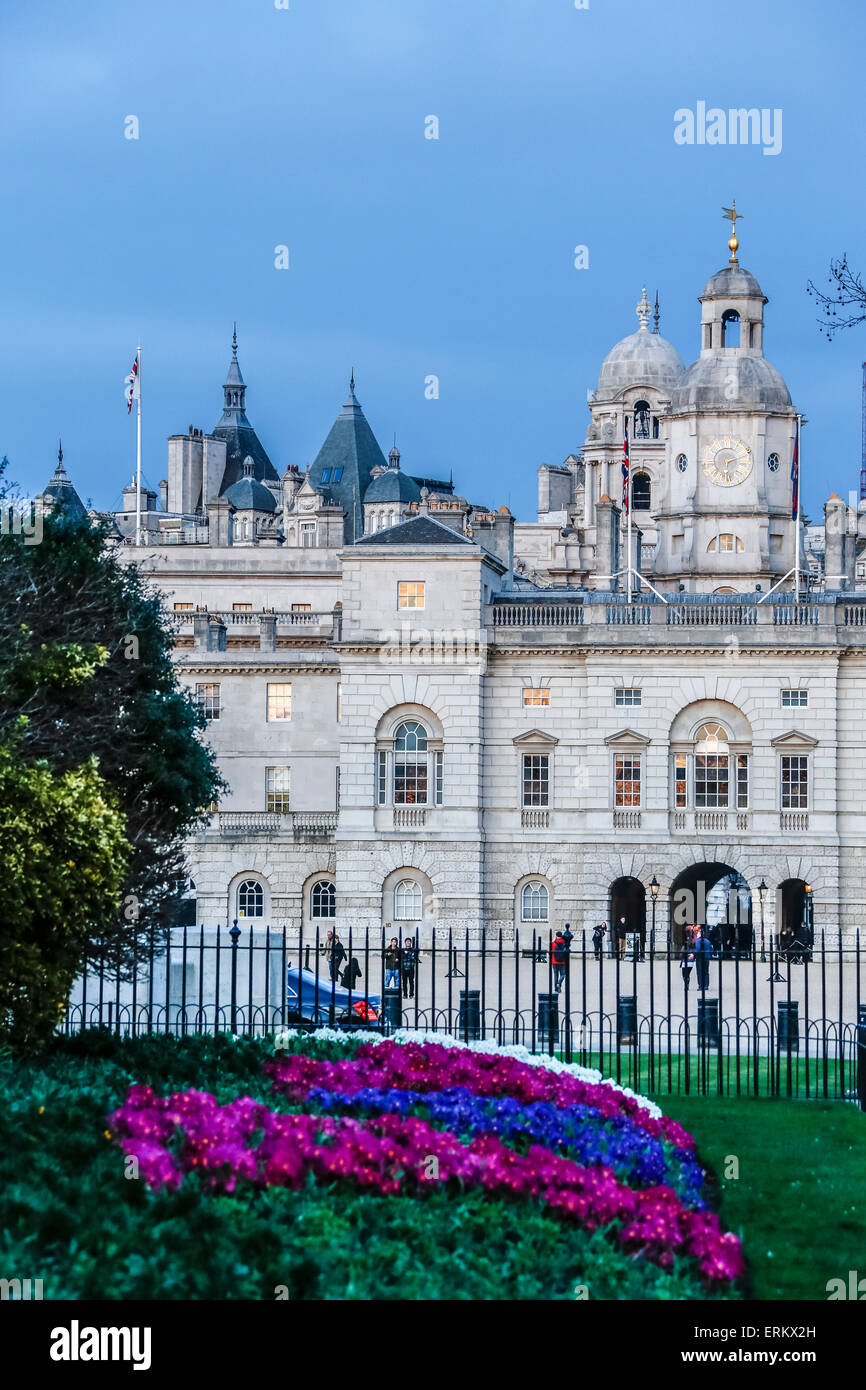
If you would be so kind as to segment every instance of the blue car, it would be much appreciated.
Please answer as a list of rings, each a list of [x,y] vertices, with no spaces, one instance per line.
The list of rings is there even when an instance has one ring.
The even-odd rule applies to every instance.
[[[326,976],[317,976],[312,970],[289,967],[287,973],[288,1026],[311,1027],[326,1026],[345,1028],[376,1028],[381,1026],[381,997],[358,989],[351,992]]]

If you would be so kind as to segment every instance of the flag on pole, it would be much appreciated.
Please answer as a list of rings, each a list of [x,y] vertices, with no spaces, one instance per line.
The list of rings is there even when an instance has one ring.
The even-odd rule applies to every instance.
[[[792,457],[791,469],[792,491],[792,519],[797,520],[799,509],[799,419],[795,423],[795,436]]]
[[[139,371],[139,357],[137,352],[134,362],[132,370],[130,374],[125,380],[126,391],[125,392],[128,408],[128,413],[131,412],[133,401],[139,398],[140,394]]]
[[[622,498],[622,505],[623,513],[627,515],[629,510],[629,475],[630,471],[629,454],[628,429],[626,422],[625,428],[622,464],[622,477],[623,481]]]

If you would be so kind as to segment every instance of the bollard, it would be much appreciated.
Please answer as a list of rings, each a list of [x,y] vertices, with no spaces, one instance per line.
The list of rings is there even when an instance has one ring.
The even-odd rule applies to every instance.
[[[718,1047],[720,1043],[720,1029],[719,1000],[715,998],[699,997],[697,1001],[697,1033],[699,1043],[705,1047]]]
[[[474,1040],[480,1038],[480,990],[460,990],[459,995],[458,1036],[465,1040]]]
[[[619,1043],[636,1044],[637,1040],[637,999],[635,995],[629,996],[619,996],[617,1003],[617,1032]]]
[[[402,997],[400,988],[389,987],[384,990],[383,997],[382,1018],[387,1032],[402,1027]]]
[[[552,1049],[554,1045],[559,1043],[558,995],[554,993],[539,993],[537,1021],[539,1041]]]
[[[777,1039],[779,1051],[799,1051],[799,1040],[798,1001],[779,1000],[777,1006],[778,1010],[777,1023]]]

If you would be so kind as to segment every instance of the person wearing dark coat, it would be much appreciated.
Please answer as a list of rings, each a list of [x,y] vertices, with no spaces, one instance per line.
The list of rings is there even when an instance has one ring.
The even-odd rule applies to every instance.
[[[401,954],[397,938],[392,937],[384,956],[385,978],[385,988],[400,989],[400,960]]]
[[[680,965],[684,988],[688,989],[690,979],[695,960],[695,955],[690,943],[687,941],[682,947],[679,955]]]
[[[606,923],[599,923],[593,928],[592,937],[595,959],[601,961],[604,938],[607,931]]]
[[[415,976],[419,952],[412,937],[406,937],[403,944],[401,972],[402,976],[403,996],[409,998],[414,997],[415,989]]]
[[[698,988],[702,990],[709,988],[710,982],[710,963],[713,953],[712,944],[705,930],[702,929],[695,943],[694,950],[697,984]]]
[[[328,959],[329,973],[332,981],[337,982],[339,978],[342,963],[346,958],[346,951],[336,933],[335,933],[329,948]]]
[[[344,988],[354,992],[358,981],[361,978],[362,972],[357,958],[353,956],[344,970],[342,976],[342,984]]]
[[[615,925],[615,935],[617,955],[620,960],[624,960],[625,956],[627,937],[627,922],[625,916],[621,916]]]

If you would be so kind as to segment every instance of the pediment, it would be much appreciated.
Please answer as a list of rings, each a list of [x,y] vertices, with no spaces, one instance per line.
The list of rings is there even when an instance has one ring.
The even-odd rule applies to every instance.
[[[646,746],[651,742],[650,738],[630,728],[626,728],[606,738],[604,742],[608,745],[639,745]]]
[[[790,731],[771,740],[772,746],[779,748],[791,747],[808,748],[813,748],[817,746],[818,740],[797,729],[791,729]]]
[[[541,730],[534,728],[514,738],[513,743],[518,745],[527,743],[551,745],[557,744],[559,740]]]

